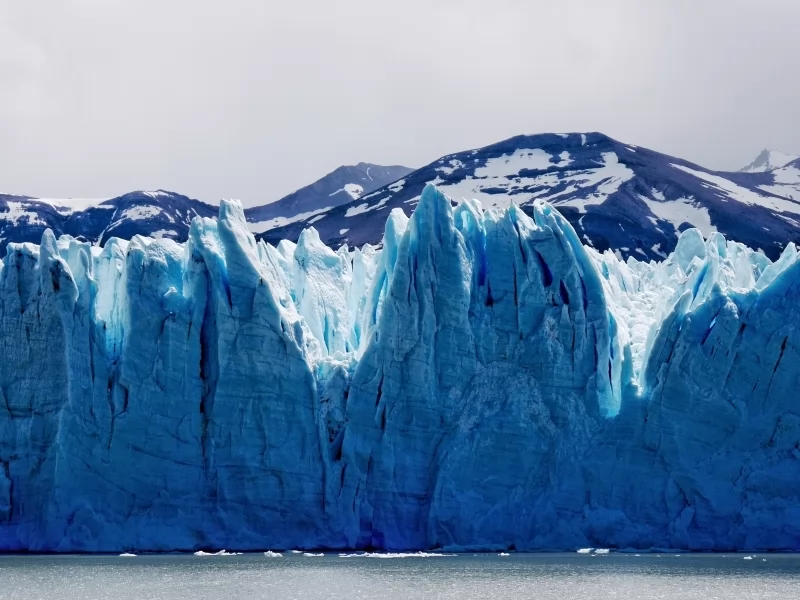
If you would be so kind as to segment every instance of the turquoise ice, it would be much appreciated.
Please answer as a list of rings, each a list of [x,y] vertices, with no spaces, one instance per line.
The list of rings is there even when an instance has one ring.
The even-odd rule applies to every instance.
[[[673,254],[660,264],[627,260],[583,246],[570,225],[545,202],[534,205],[531,217],[513,205],[503,212],[485,211],[477,202],[454,203],[429,185],[411,218],[392,210],[381,247],[329,249],[310,228],[294,243],[255,243],[237,202],[223,202],[218,220],[195,218],[185,245],[162,239],[111,240],[102,248],[46,232],[40,245],[10,244],[0,273],[0,551],[90,551],[300,548],[461,549],[683,548],[697,550],[800,549],[800,364],[798,354],[800,264],[792,243],[776,263],[738,243],[687,229]]]

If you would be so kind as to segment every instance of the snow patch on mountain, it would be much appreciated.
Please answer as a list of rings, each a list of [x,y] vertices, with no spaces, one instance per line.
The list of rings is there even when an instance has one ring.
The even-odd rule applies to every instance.
[[[31,203],[23,201],[16,202],[12,201],[7,201],[7,211],[0,214],[0,218],[10,222],[15,225],[19,224],[21,220],[30,225],[40,224],[45,225],[45,221],[42,220],[37,212],[29,209]]]
[[[782,168],[776,169],[773,173],[775,183],[793,185],[800,184],[800,169],[796,166],[788,165]]]
[[[684,171],[708,183],[708,187],[724,192],[725,196],[746,204],[763,206],[778,212],[788,212],[800,214],[800,202],[795,202],[761,194],[750,189],[745,188],[726,178],[721,176],[689,168],[683,165],[673,164],[674,168]]]
[[[763,184],[758,187],[768,193],[792,200],[800,202],[800,168],[794,163],[778,169],[776,169],[771,172],[774,181],[773,185]]]
[[[567,166],[569,162],[567,152],[567,160],[554,163],[551,155],[543,150],[536,148],[532,149],[517,149],[511,154],[505,154],[497,158],[492,158],[486,161],[486,164],[474,170],[474,177],[478,179],[514,177],[523,169],[537,170],[545,170],[553,166],[558,167]]]
[[[617,191],[620,185],[634,176],[634,172],[620,162],[616,153],[612,152],[603,153],[602,160],[596,168],[575,170],[567,169],[572,162],[568,151],[561,152],[557,158],[540,149],[520,149],[511,154],[487,160],[485,165],[475,169],[474,173],[461,180],[445,180],[438,177],[431,182],[455,200],[468,199],[478,199],[483,206],[504,209],[512,204],[522,204],[538,198],[558,205],[573,206],[584,212],[587,206],[603,203],[609,195]],[[584,188],[592,189],[577,199],[561,200],[562,196],[572,194]],[[540,174],[534,171],[548,171]]]
[[[155,191],[142,191],[143,194],[152,198],[156,199],[160,197],[169,197],[170,193],[163,190],[157,190]]]
[[[354,200],[359,198],[364,192],[364,188],[357,184],[352,183],[348,183],[341,188],[328,195],[333,196],[340,193],[344,192],[348,195]]]
[[[660,199],[653,200],[641,195],[640,198],[657,218],[670,222],[676,231],[687,225],[697,228],[706,237],[717,230],[712,223],[707,208],[699,205],[691,198],[684,198],[666,202],[662,194]]]
[[[168,238],[174,238],[178,237],[178,232],[174,230],[163,229],[155,231],[150,236],[155,239]]]
[[[364,203],[354,206],[348,208],[345,214],[347,218],[356,216],[367,212],[376,207],[372,207],[367,203]]]
[[[291,217],[276,217],[263,221],[247,224],[252,233],[262,233],[291,223],[298,222],[313,218],[317,216],[325,213],[333,208],[332,205],[304,213],[299,213]]]
[[[113,205],[104,204],[111,198],[35,198],[36,201],[45,203],[55,207],[62,213],[82,212],[92,208],[107,209],[114,209]]]
[[[406,181],[405,179],[401,179],[387,186],[388,187],[386,188],[395,193],[401,191]]]
[[[447,175],[449,175],[459,169],[464,168],[465,165],[459,160],[455,159],[447,161],[447,159],[442,159],[438,162],[444,163],[446,160],[449,166],[441,166],[436,168],[436,170]]]
[[[545,195],[539,197],[542,199],[560,205],[576,207],[582,213],[586,212],[586,207],[604,203],[610,195],[616,193],[622,184],[632,179],[635,173],[620,161],[616,153],[612,152],[602,153],[603,162],[601,167],[581,173],[568,173],[562,178],[565,183],[572,184],[577,188],[596,187],[595,191],[586,196],[564,201],[558,201],[559,194]],[[574,191],[573,187],[568,185],[567,190]]]
[[[152,218],[161,214],[162,210],[160,207],[149,205],[144,205],[140,206],[135,206],[124,210],[120,216],[119,219],[140,220],[144,220]],[[170,220],[173,220],[172,217],[167,215]]]

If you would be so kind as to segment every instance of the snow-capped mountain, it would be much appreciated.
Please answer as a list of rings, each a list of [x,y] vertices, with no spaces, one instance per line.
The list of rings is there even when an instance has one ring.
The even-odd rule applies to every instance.
[[[52,229],[56,235],[69,234],[78,239],[101,244],[111,237],[129,239],[137,234],[186,241],[189,225],[194,216],[215,217],[219,207],[169,191],[132,191],[119,197],[100,199],[62,199],[0,194],[0,257],[4,254],[8,242],[39,242],[45,229]],[[363,162],[352,166],[342,166],[313,183],[271,203],[245,210],[252,231],[259,232],[300,220],[312,218],[322,210],[327,210],[349,202],[396,180],[413,170],[407,167],[377,165]]]
[[[800,155],[791,155],[779,151],[764,149],[756,158],[753,162],[744,167],[739,171],[750,173],[771,171],[785,166],[790,163],[800,158]]]
[[[694,226],[707,235],[715,230],[775,258],[789,241],[800,241],[800,170],[794,162],[772,172],[744,173],[715,172],[683,160],[640,147],[625,144],[599,133],[519,136],[482,148],[448,155],[350,203],[303,218],[260,235],[272,243],[284,238],[296,240],[303,229],[313,224],[326,244],[359,246],[364,243],[379,243],[385,221],[392,208],[401,208],[408,214],[415,206],[425,185],[431,182],[454,200],[477,198],[484,207],[504,208],[513,203],[529,212],[535,199],[544,199],[556,206],[576,230],[582,241],[601,251],[609,249],[640,259],[661,259],[674,249],[680,231]]]
[[[313,183],[298,190],[287,196],[269,204],[248,209],[245,212],[252,231],[261,232],[297,221],[311,219],[317,214],[358,199],[364,194],[369,193],[402,177],[414,170],[403,166],[383,166],[363,162],[350,166],[342,166]]]
[[[158,190],[154,191],[138,191],[107,199],[64,199],[38,198],[0,194],[0,254],[4,254],[6,245],[10,242],[39,242],[44,231],[49,228],[57,235],[67,234],[81,240],[102,244],[111,237],[128,239],[138,234],[157,238],[166,237],[185,242],[191,221],[195,216],[214,217],[218,211],[217,207],[172,192]]]
[[[366,242],[378,243],[391,208],[400,208],[410,214],[427,182],[435,184],[455,201],[477,198],[484,207],[504,208],[513,203],[530,212],[534,199],[548,199],[570,222],[584,242],[601,251],[609,249],[640,259],[661,259],[674,248],[679,232],[693,226],[708,234],[715,230],[775,258],[789,241],[800,241],[800,158],[767,151],[741,172],[716,172],[683,160],[640,147],[624,144],[599,133],[519,136],[482,148],[448,155],[420,169],[360,163],[354,166],[343,166],[315,182],[275,202],[244,210],[251,231],[268,241],[296,240],[303,229],[314,225],[325,244],[359,246]],[[113,236],[126,239],[139,234],[185,241],[192,216],[214,217],[218,207],[171,192],[135,192],[104,200],[62,200],[0,195],[0,254],[9,241],[38,242],[45,228],[99,244]]]

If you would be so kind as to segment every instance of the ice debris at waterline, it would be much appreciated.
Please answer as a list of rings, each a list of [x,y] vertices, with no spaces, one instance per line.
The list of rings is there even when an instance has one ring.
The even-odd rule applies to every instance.
[[[144,551],[288,548],[377,549],[390,551],[613,548],[800,549],[800,424],[798,343],[800,263],[791,243],[776,263],[736,243],[687,229],[670,257],[661,263],[624,262],[581,245],[570,225],[546,203],[535,204],[532,219],[514,206],[501,213],[482,210],[478,202],[453,203],[429,186],[410,220],[399,209],[390,213],[382,247],[330,250],[310,228],[294,243],[256,244],[237,202],[222,203],[218,220],[195,218],[184,246],[166,239],[111,240],[102,248],[45,232],[41,245],[11,244],[0,271],[0,551]]]
[[[416,552],[398,552],[394,553],[374,552],[348,553],[343,553],[339,554],[339,558],[377,558],[384,559],[407,558],[426,558],[449,557],[458,556],[454,554],[435,553],[418,551]]]

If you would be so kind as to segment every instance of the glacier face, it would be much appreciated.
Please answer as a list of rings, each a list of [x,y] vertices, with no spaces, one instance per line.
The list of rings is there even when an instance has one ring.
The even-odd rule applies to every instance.
[[[40,245],[11,244],[0,270],[0,551],[91,551],[291,548],[472,549],[564,549],[590,546],[703,549],[798,549],[800,545],[800,413],[797,408],[800,263],[792,243],[776,262],[720,236],[684,231],[673,254],[661,263],[626,260],[582,246],[571,226],[549,204],[535,203],[531,218],[514,205],[499,213],[470,200],[457,205],[428,185],[410,219],[397,209],[390,213],[381,247],[330,250],[313,229],[274,247],[253,239],[238,203],[222,203],[218,220],[197,217],[183,246],[167,239],[110,240],[101,248],[46,232]]]

